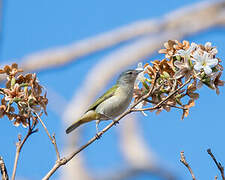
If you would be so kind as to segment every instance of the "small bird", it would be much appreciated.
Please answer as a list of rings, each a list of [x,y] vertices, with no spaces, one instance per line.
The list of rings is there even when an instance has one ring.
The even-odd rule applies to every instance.
[[[112,120],[124,112],[128,107],[131,101],[133,96],[134,84],[137,77],[139,73],[143,71],[144,70],[127,70],[121,74],[117,80],[116,84],[113,86],[105,93],[94,102],[82,116],[69,127],[66,130],[67,135],[69,133],[81,125],[85,123],[89,122],[93,120],[96,120],[96,130],[98,134],[98,125],[100,121],[105,120]]]

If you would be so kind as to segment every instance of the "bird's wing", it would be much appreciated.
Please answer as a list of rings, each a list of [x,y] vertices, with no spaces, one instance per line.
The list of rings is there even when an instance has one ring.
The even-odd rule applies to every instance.
[[[105,93],[100,97],[90,106],[86,112],[91,110],[95,110],[97,106],[103,102],[105,100],[111,97],[115,94],[115,92],[118,87],[118,85],[115,85],[111,88]]]

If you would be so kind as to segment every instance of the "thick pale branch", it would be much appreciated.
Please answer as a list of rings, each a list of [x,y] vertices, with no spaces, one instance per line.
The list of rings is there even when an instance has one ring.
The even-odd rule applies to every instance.
[[[174,174],[168,170],[168,168],[161,165],[158,162],[157,154],[155,154],[147,144],[146,139],[144,138],[140,124],[140,120],[137,117],[135,113],[123,118],[123,123],[120,123],[120,127],[118,128],[119,136],[119,145],[122,152],[123,158],[129,166],[129,167],[122,169],[117,170],[115,169],[108,172],[102,173],[98,176],[101,178],[95,178],[96,180],[99,179],[104,180],[102,179],[113,180],[123,180],[132,178],[134,176],[145,173],[147,175],[149,175],[149,179],[153,175],[165,180],[175,179]]]
[[[146,167],[134,168],[129,168],[114,172],[108,174],[104,176],[99,178],[95,178],[95,180],[124,180],[129,179],[140,174],[144,174],[142,173],[149,175],[150,180],[153,174],[161,179],[168,180],[173,180],[177,179],[168,172],[163,169],[159,168],[153,168],[150,166],[144,166]]]
[[[224,24],[221,14],[224,10],[224,1],[205,1],[185,7],[170,13],[158,19],[150,19],[139,21],[105,33],[89,38],[79,41],[67,46],[55,48],[49,50],[45,50],[41,52],[34,53],[23,58],[22,62],[24,70],[29,71],[35,71],[43,69],[66,64],[79,58],[104,49],[125,41],[135,38],[139,36],[147,35],[152,33],[163,32],[170,30],[175,31],[181,27],[187,26],[193,28],[183,28],[183,31],[191,33],[198,27],[206,28],[210,25],[211,26],[219,24]],[[218,17],[220,19],[218,22]]]
[[[143,136],[140,124],[140,120],[138,120],[136,114],[134,113],[123,118],[123,123],[120,123],[120,127],[119,127],[117,132],[119,132],[119,137],[118,139],[120,148],[124,159],[130,167],[137,168],[151,167],[153,168],[157,166],[157,159],[154,152],[151,149],[148,145],[147,146],[146,140]]]

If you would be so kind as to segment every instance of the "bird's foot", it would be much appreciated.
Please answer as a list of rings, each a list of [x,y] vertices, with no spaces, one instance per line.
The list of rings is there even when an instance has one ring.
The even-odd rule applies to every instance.
[[[119,125],[119,121],[117,121],[113,120],[115,127],[118,123]]]
[[[98,141],[102,136],[100,133],[100,136],[97,132],[95,136]]]

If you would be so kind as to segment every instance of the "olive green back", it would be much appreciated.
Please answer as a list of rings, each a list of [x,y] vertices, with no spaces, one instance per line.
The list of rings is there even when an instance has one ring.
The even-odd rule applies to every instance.
[[[115,92],[118,87],[117,83],[116,85],[115,85],[111,88],[105,93],[100,97],[90,106],[86,112],[91,110],[95,110],[97,106],[107,99],[113,96]]]

